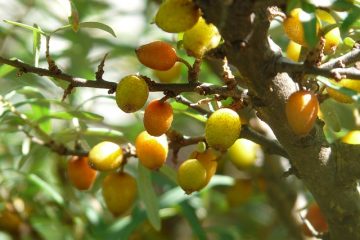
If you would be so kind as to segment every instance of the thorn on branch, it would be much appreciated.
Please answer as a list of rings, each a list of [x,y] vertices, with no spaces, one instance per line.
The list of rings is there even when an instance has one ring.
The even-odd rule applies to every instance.
[[[73,84],[70,83],[66,89],[65,88],[62,98],[62,100],[60,101],[64,102],[67,96],[71,94],[71,93],[74,88]]]
[[[96,73],[95,72],[96,80],[96,81],[100,81],[104,79],[102,78],[104,73],[104,70],[103,70],[105,63],[105,61],[108,55],[108,53],[106,53],[103,58],[99,65],[98,64],[98,69]]]
[[[50,36],[46,36],[46,59],[48,64],[48,68],[50,72],[57,74],[61,74],[62,72],[57,66],[54,60],[51,58],[49,49],[50,41]]]

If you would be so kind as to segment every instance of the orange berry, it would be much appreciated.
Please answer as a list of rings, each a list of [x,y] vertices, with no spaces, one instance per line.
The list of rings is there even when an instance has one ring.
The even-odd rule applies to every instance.
[[[148,67],[156,70],[165,71],[171,69],[177,61],[178,59],[175,49],[169,44],[165,42],[161,41],[155,41],[141,46],[135,50],[137,55],[138,60],[144,65]]]
[[[154,100],[149,103],[149,104],[145,109],[143,123],[144,121],[144,126],[146,130],[150,135],[155,136],[159,136],[165,133],[170,127],[173,120],[173,110],[171,106],[168,102],[164,102],[159,100]]]
[[[301,90],[303,91],[298,91],[292,94],[289,98],[286,104],[286,114],[288,122],[291,128],[295,134],[300,135],[305,135],[309,133],[313,126],[316,120],[319,108],[319,103],[317,98],[312,92]]]
[[[315,230],[320,233],[323,233],[328,231],[328,225],[326,219],[322,213],[317,203],[314,203],[309,206],[307,213],[305,217],[310,223]],[[312,236],[312,234],[311,232],[305,224],[304,224],[303,228],[304,234],[308,236]]]
[[[167,140],[165,136],[157,137],[151,136],[148,132],[144,131],[138,135],[135,143],[137,156],[142,164],[146,167],[153,170],[159,169],[165,162],[167,157],[168,151],[168,145]]]
[[[102,193],[107,207],[111,213],[115,216],[121,215],[130,209],[130,208],[134,202],[136,195],[137,191],[137,187],[135,178],[128,174],[124,172],[117,173],[113,172],[106,176],[103,182],[102,187]]]
[[[82,190],[86,190],[90,188],[95,180],[97,172],[89,166],[88,161],[88,157],[84,157],[74,156],[68,161],[67,166],[67,170],[69,179],[71,182],[77,189]]]

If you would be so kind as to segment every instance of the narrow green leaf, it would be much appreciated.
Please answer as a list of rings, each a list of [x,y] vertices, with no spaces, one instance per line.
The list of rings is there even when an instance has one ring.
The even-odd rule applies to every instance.
[[[184,190],[179,187],[176,187],[172,189],[163,194],[160,198],[160,205],[162,208],[165,207],[169,207],[180,203],[195,196],[194,194],[188,195],[184,192]]]
[[[34,66],[37,67],[38,67],[39,63],[40,52],[41,40],[41,33],[40,35],[39,31],[33,31],[33,46],[34,62]],[[39,29],[41,29],[35,24],[34,23],[34,28]]]
[[[93,28],[102,30],[110,34],[115,37],[116,37],[116,35],[113,29],[109,26],[105,24],[98,22],[82,22],[78,25],[82,28]],[[52,33],[56,33],[56,32],[68,29],[72,27],[71,25],[66,25],[59,28],[52,32]]]
[[[40,91],[39,89],[32,87],[27,86],[17,90],[15,91],[19,94],[25,95],[24,96],[28,99],[26,100],[18,103],[13,106],[19,107],[25,103],[30,105],[32,109],[32,114],[28,116],[32,119],[32,120],[37,121],[50,113],[50,103],[44,96]],[[50,119],[46,119],[46,120],[40,122],[39,125],[41,129],[48,133],[51,132],[51,128],[52,128]],[[37,99],[40,101],[34,101],[29,99]]]
[[[326,86],[338,91],[343,94],[352,98],[355,102],[360,103],[360,94],[359,94],[355,91],[351,89],[339,86],[340,85],[336,85],[331,82],[326,78],[324,77],[319,76],[318,75],[317,80],[326,85]]]
[[[171,102],[171,105],[174,110],[176,110],[183,111],[189,109],[187,108],[189,107],[184,104],[177,102],[173,101],[175,102]]]
[[[0,67],[0,78],[2,78],[9,74],[10,73],[14,70],[17,69],[13,67],[8,65],[3,65],[1,66]]]
[[[165,164],[166,165],[164,165],[160,168],[160,172],[170,179],[172,182],[176,184],[177,182],[177,175],[176,171],[172,168]]]
[[[60,194],[48,183],[42,179],[38,176],[34,174],[31,174],[27,176],[27,178],[29,181],[30,182],[38,187],[42,190],[57,203],[60,205],[64,205],[64,200]]]
[[[151,174],[150,170],[149,170],[140,163],[138,165],[138,181],[139,195],[145,206],[147,216],[152,226],[158,231],[161,229],[161,221],[159,213],[159,204],[158,199],[154,190],[151,179]]]
[[[50,118],[50,119],[53,118],[65,120],[70,120],[74,118],[75,117],[84,120],[98,121],[102,121],[103,119],[103,117],[97,114],[91,112],[81,111],[66,111],[68,112],[62,111],[58,111],[60,112],[53,112],[45,116],[44,116],[40,119],[37,121],[40,123]]]
[[[360,17],[360,8],[358,7],[354,7],[349,13],[347,17],[344,20],[340,27],[340,30],[342,34],[346,34],[352,26]]]
[[[207,238],[206,233],[201,225],[201,224],[197,216],[196,217],[195,209],[187,202],[183,202],[180,204],[182,212],[184,216],[187,220],[188,221],[193,232],[197,237],[197,239],[202,240],[206,240]]]
[[[81,24],[80,22],[80,27],[85,28],[93,28],[102,30],[110,34],[115,37],[116,37],[116,35],[113,29],[109,26],[105,24],[98,22],[82,22]]]
[[[305,39],[310,48],[312,48],[316,46],[318,40],[317,35],[317,20],[315,16],[314,12],[310,13],[303,13],[307,15],[305,18],[307,20],[302,22],[304,30]]]
[[[2,20],[6,23],[14,25],[25,29],[37,32],[46,36],[48,34],[46,33],[39,28],[36,28],[25,24],[12,21],[8,20]]]
[[[71,25],[73,30],[75,31],[73,32],[77,32],[79,29],[79,16],[78,11],[73,1],[71,0],[69,0],[70,5],[71,9],[71,14],[68,19],[70,24]]]

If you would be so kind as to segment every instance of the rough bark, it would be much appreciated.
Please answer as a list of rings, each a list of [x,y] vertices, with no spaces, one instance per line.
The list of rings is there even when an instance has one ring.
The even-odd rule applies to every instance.
[[[251,96],[257,99],[255,108],[259,117],[271,127],[278,140],[285,149],[293,166],[304,183],[313,195],[328,220],[330,239],[339,240],[347,239],[360,240],[360,197],[357,187],[357,180],[359,176],[360,167],[358,161],[360,157],[360,147],[341,144],[329,145],[324,136],[322,128],[323,124],[319,119],[313,129],[306,137],[299,137],[293,134],[287,123],[285,115],[285,103],[290,94],[296,91],[296,85],[292,79],[287,73],[277,72],[276,64],[279,58],[279,53],[268,40],[267,35],[269,24],[266,8],[268,7],[266,1],[240,0],[227,1],[219,0],[196,0],[204,14],[204,18],[218,27],[225,42],[222,51],[230,63],[237,68],[245,79]]]

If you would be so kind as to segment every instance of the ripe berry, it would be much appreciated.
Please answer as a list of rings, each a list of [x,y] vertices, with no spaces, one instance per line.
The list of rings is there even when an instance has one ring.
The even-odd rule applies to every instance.
[[[206,170],[206,184],[204,185],[207,185],[216,172],[218,163],[217,162],[219,155],[216,151],[210,148],[209,148],[202,152],[195,151],[190,155],[190,159],[197,159],[203,166]]]
[[[182,64],[178,63],[176,63],[173,67],[168,70],[164,71],[154,70],[154,76],[158,78],[160,82],[165,83],[175,82],[181,75],[181,68]]]
[[[331,98],[332,98],[339,102],[344,103],[351,103],[353,102],[352,98],[336,90],[329,87],[326,88],[326,89]],[[332,80],[332,84],[333,83],[341,87],[344,87],[355,91],[359,93],[360,93],[360,83],[358,80],[346,79],[342,79],[341,81],[336,83],[336,82]]]
[[[317,203],[314,203],[309,206],[307,213],[305,217],[310,223],[313,228],[319,233],[323,233],[328,231],[328,225],[326,220],[319,207]],[[304,223],[303,228],[304,234],[311,237],[313,235],[306,225]]]
[[[138,135],[135,143],[137,156],[142,164],[146,167],[153,170],[159,169],[165,162],[167,157],[168,151],[168,145],[167,140],[165,136],[157,137],[152,136],[144,130],[143,132]]]
[[[190,29],[185,32],[183,38],[183,46],[187,51],[189,55],[200,58],[205,52],[218,46],[220,42],[221,38],[217,28],[212,24],[207,24],[203,18],[200,18],[196,25]]]
[[[131,113],[137,111],[142,108],[147,100],[149,93],[148,85],[142,77],[135,75],[130,75],[125,77],[121,80],[117,86],[116,91],[116,102],[121,110],[127,113]]]
[[[165,71],[171,69],[177,61],[178,59],[175,49],[169,44],[165,42],[161,41],[155,41],[141,46],[135,50],[137,55],[138,60],[144,65],[148,67],[156,70]]]
[[[290,41],[287,48],[286,53],[288,58],[296,62],[298,62],[300,57],[301,52],[301,48],[302,46],[291,40]]]
[[[253,166],[256,160],[257,156],[257,152],[259,148],[259,145],[249,140],[242,138],[236,140],[234,144],[229,148],[227,152],[230,159],[235,166],[239,169],[245,169],[250,167]]]
[[[223,108],[214,112],[209,118],[206,123],[205,132],[205,137],[206,141],[210,147],[217,149],[217,150],[224,151],[230,147],[236,140],[239,137],[241,128],[241,121],[239,115],[233,110],[227,108]]]
[[[159,136],[165,133],[170,127],[172,123],[173,119],[173,110],[171,106],[168,102],[164,102],[159,100],[154,100],[149,103],[149,104],[145,109],[143,123],[144,121],[144,126],[146,130],[150,135],[155,136]]]
[[[284,30],[287,35],[289,39],[303,46],[307,46],[304,36],[304,31],[302,23],[300,20],[300,15],[302,11],[302,9],[300,8],[296,8],[291,11],[288,17],[284,20],[283,24]]]
[[[286,104],[286,114],[288,122],[291,128],[295,134],[300,135],[305,135],[309,133],[313,126],[316,120],[318,112],[319,106],[318,100],[316,96],[312,93],[308,91],[303,91],[303,90],[294,93],[290,96]]]
[[[97,172],[89,166],[88,159],[88,157],[84,157],[74,156],[69,160],[68,161],[67,166],[67,170],[69,179],[71,182],[77,189],[82,190],[86,190],[90,188],[95,180]]]
[[[105,141],[96,145],[90,150],[89,155],[89,165],[93,168],[100,171],[106,171],[113,170],[117,168],[121,165],[123,158],[123,152],[120,146],[112,142]]]
[[[200,10],[192,0],[165,0],[160,6],[156,15],[155,20],[156,25],[164,31],[166,32],[175,33],[183,32],[189,29],[195,25],[198,20],[200,16]]]
[[[102,187],[102,194],[105,201],[106,205],[109,210],[114,216],[118,216],[124,214],[131,207],[134,202],[136,196],[137,190],[136,180],[130,175],[124,172],[117,173],[113,172],[106,176],[103,182]]]
[[[185,194],[191,194],[192,192],[201,190],[207,183],[207,172],[204,166],[196,159],[188,159],[181,164],[178,169],[177,178],[179,186],[187,193]]]

